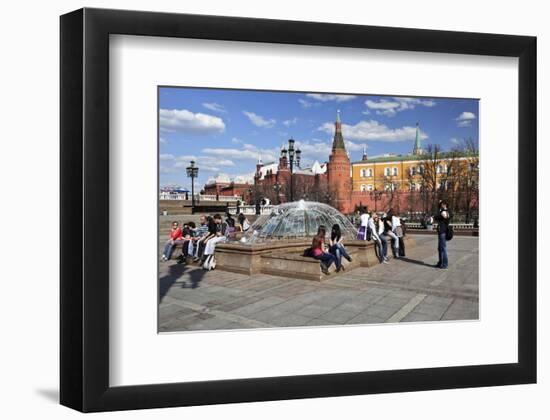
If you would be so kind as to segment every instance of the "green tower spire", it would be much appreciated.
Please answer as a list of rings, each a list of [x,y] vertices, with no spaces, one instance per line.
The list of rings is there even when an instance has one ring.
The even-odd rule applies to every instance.
[[[413,150],[413,155],[418,155],[422,154],[421,144],[420,139],[419,124],[417,121],[416,126],[416,136],[414,145]]]

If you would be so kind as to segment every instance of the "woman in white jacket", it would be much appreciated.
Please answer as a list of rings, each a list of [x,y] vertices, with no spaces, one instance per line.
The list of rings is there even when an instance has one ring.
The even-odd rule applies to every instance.
[[[372,237],[378,250],[377,254],[380,262],[387,264],[388,259],[387,256],[387,249],[388,239],[386,235],[384,235],[384,226],[376,212],[371,212],[371,216],[368,221],[368,226],[372,233]]]

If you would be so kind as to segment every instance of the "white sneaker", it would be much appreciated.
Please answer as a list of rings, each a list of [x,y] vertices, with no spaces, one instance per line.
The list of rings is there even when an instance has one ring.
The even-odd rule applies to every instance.
[[[383,260],[383,262],[381,263],[385,264],[389,264],[388,260]]]

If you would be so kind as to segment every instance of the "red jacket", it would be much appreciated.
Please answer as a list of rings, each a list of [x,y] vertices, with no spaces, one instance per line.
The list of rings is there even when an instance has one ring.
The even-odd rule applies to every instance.
[[[171,239],[174,240],[179,240],[183,239],[182,233],[182,229],[179,227],[171,231],[170,236]]]

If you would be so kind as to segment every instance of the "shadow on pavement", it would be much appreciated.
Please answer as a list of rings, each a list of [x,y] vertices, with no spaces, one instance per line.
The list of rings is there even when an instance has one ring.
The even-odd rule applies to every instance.
[[[423,261],[417,260],[412,259],[407,257],[400,257],[399,260],[409,263],[419,265],[428,267],[433,268],[437,268],[433,265],[435,264],[428,264]]]
[[[199,287],[200,283],[207,271],[201,269],[201,268],[193,266],[189,266],[189,264],[180,264],[174,263],[168,267],[169,271],[168,273],[159,278],[159,299],[161,301],[175,283],[186,273],[190,279],[191,285],[184,281],[181,287],[194,289]]]

